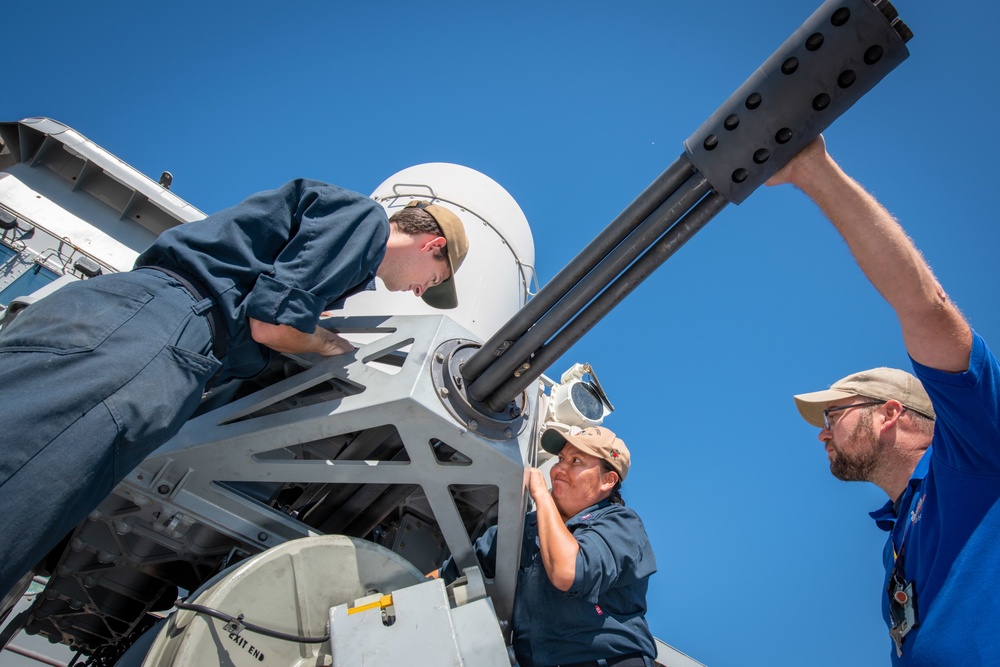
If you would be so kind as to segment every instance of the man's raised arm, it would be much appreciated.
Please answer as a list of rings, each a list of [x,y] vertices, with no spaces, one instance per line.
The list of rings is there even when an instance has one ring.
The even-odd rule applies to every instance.
[[[816,203],[844,238],[860,268],[895,311],[900,322],[906,347],[911,357],[923,365],[950,372],[961,372],[968,368],[972,337],[969,326],[958,309],[950,300],[921,254],[899,224],[883,206],[840,168],[827,152],[824,139],[819,137],[768,181],[768,185],[791,183],[799,188]]]

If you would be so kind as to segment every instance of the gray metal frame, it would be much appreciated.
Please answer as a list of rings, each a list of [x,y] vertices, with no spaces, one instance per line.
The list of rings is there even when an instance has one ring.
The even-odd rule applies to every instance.
[[[115,491],[139,504],[160,503],[164,525],[176,528],[199,523],[262,550],[284,541],[316,533],[301,523],[218,482],[268,482],[410,484],[420,485],[443,537],[460,568],[477,565],[469,536],[448,486],[453,485],[492,485],[499,493],[497,572],[487,585],[501,620],[510,618],[524,514],[524,468],[534,450],[535,430],[527,427],[507,440],[488,440],[465,428],[446,410],[432,384],[433,351],[443,342],[472,335],[444,315],[330,319],[324,323],[345,335],[386,333],[351,354],[337,357],[295,357],[304,371],[189,421],[180,433],[137,467]],[[267,452],[385,425],[396,427],[410,461],[342,461],[263,458]],[[297,395],[334,377],[360,389],[357,394],[297,407],[290,405]],[[468,465],[443,465],[435,456],[429,443],[437,438],[468,459]],[[400,367],[393,374],[377,361],[408,347]],[[528,412],[534,414],[539,396],[528,396]],[[280,404],[285,410],[268,412]]]

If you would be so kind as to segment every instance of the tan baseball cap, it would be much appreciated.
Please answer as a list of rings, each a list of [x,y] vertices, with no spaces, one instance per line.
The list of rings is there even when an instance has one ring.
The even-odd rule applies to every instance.
[[[628,473],[630,465],[630,453],[622,440],[618,438],[611,430],[601,427],[591,427],[586,429],[571,428],[570,433],[565,433],[557,429],[551,428],[545,430],[542,435],[541,444],[544,450],[553,454],[558,454],[567,442],[584,452],[608,462],[617,473],[621,481],[625,479]]]
[[[935,415],[930,399],[919,380],[910,373],[897,369],[882,367],[856,373],[836,381],[829,389],[794,396],[795,403],[802,417],[810,424],[819,428],[824,428],[823,410],[833,401],[857,396],[886,401],[897,400],[906,408],[933,419]]]
[[[429,288],[420,296],[425,302],[435,308],[442,309],[454,309],[458,304],[457,294],[455,284],[455,274],[462,264],[468,252],[469,242],[463,224],[457,215],[445,207],[422,200],[415,200],[408,203],[406,207],[418,207],[425,211],[433,217],[441,229],[447,244],[447,258],[451,272],[449,278],[437,285]]]

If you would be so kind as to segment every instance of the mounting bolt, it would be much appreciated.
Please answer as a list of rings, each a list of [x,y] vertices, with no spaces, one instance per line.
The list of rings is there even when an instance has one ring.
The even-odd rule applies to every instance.
[[[435,356],[435,361],[439,363],[443,363],[444,359],[444,355],[440,353],[436,353]]]
[[[258,541],[263,542],[267,541],[269,536],[266,532],[260,532],[257,537]]]
[[[439,393],[442,398],[446,398],[448,397],[450,393],[448,389],[446,388],[440,388]]]
[[[470,420],[468,424],[468,428],[472,431],[476,431],[477,430],[479,425],[477,420],[473,419],[474,420]]]
[[[158,493],[162,495],[168,495],[170,492],[170,486],[166,484],[160,484],[157,489]]]
[[[510,428],[506,428],[504,432],[505,437],[509,439],[510,438],[512,437],[513,433],[511,429]]]

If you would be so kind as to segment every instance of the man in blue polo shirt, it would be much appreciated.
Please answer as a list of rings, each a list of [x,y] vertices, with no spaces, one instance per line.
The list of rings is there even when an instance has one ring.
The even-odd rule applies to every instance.
[[[828,455],[831,472],[841,480],[874,482],[886,492],[890,501],[872,515],[878,526],[889,533],[883,555],[886,574],[882,596],[883,614],[892,639],[891,654],[894,665],[1000,665],[1000,597],[997,592],[1000,557],[1000,364],[943,291],[924,259],[892,216],[834,163],[820,137],[776,175],[768,184],[791,183],[803,190],[822,210],[847,242],[861,269],[897,313],[916,377],[902,370],[881,368],[851,374],[824,390],[794,396],[801,417],[817,428]]]
[[[143,459],[177,432],[197,408],[207,384],[255,376],[277,352],[337,355],[354,349],[345,339],[318,325],[321,314],[355,293],[373,288],[376,275],[390,291],[410,291],[436,308],[453,308],[457,303],[453,277],[467,254],[468,241],[459,217],[441,205],[416,200],[389,219],[381,206],[366,196],[316,181],[296,180],[204,219],[167,230],[137,260],[134,270],[70,284],[29,307],[0,333],[0,504],[5,514],[0,526],[0,599],[11,589]]]

